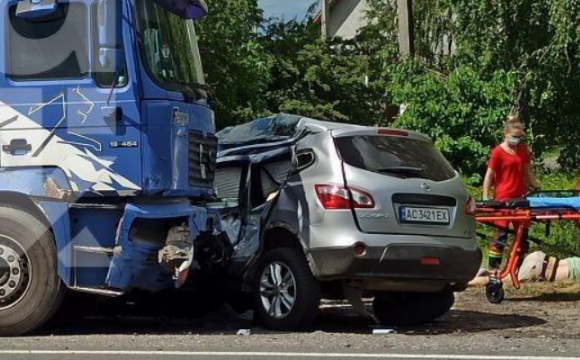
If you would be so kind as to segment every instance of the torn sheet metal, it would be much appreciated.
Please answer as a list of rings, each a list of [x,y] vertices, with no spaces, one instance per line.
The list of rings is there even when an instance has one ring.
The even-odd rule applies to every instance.
[[[243,228],[237,241],[234,249],[235,249],[234,259],[246,259],[254,255],[259,250],[260,246],[261,229],[260,222],[260,218],[262,214],[262,208],[252,211],[247,222]]]
[[[218,174],[216,183],[218,195],[223,201],[220,207],[221,220],[223,227],[235,249],[232,261],[237,262],[245,262],[252,258],[260,251],[262,233],[268,217],[275,207],[284,183],[287,179],[292,165],[292,155],[294,144],[289,143],[282,147],[268,149],[262,152],[231,156],[221,153],[218,159],[218,166],[223,172],[223,178]],[[253,203],[253,209],[247,209],[254,196],[263,199],[264,203],[260,204]],[[238,203],[232,205],[228,203],[227,197],[235,197]],[[260,189],[252,188],[256,185],[251,181],[252,177],[259,182]],[[232,169],[239,169],[237,177]]]
[[[219,144],[218,151],[220,156],[246,154],[251,154],[262,153],[274,148],[290,147],[308,134],[314,134],[333,130],[346,127],[352,128],[357,125],[321,121],[296,115],[283,114],[279,114],[274,116],[255,120],[251,122],[244,124],[226,128],[216,134],[219,140]]]
[[[297,115],[279,114],[274,116],[258,119],[248,123],[227,128],[217,133],[219,140],[219,150],[221,151],[236,147],[264,144],[265,143],[279,142],[291,139],[298,135],[297,125],[303,117]]]
[[[170,229],[165,240],[165,245],[158,253],[158,261],[165,270],[170,273],[175,271],[174,279],[180,280],[179,283],[183,283],[186,281],[181,281],[182,277],[187,277],[187,272],[193,262],[194,253],[189,226],[185,224],[179,226],[175,226]]]
[[[246,268],[258,255],[262,247],[262,237],[264,230],[274,223],[287,223],[279,220],[282,217],[296,218],[295,228],[300,229],[308,224],[303,223],[302,209],[307,209],[309,204],[303,203],[296,204],[296,194],[287,194],[286,183],[298,162],[294,152],[304,143],[315,141],[316,136],[308,136],[328,132],[346,125],[319,121],[294,115],[281,114],[269,118],[259,119],[250,123],[228,128],[217,134],[220,141],[220,151],[218,155],[218,168],[223,171],[220,184],[220,175],[216,179],[216,183],[218,195],[222,201],[220,211],[224,229],[235,248],[233,270]],[[234,198],[236,203],[232,205],[223,196]],[[231,176],[237,172],[232,169],[238,169],[239,176]]]
[[[161,219],[182,218],[187,219],[187,224],[189,228],[189,241],[192,248],[194,240],[200,236],[201,232],[205,229],[207,222],[207,211],[203,208],[195,207],[186,202],[178,203],[156,204],[152,205],[132,204],[126,205],[125,211],[118,230],[115,252],[107,278],[107,284],[112,288],[122,290],[133,288],[150,291],[157,291],[169,287],[173,284],[179,286],[183,284],[187,272],[193,261],[193,251],[187,255],[187,259],[178,270],[176,274],[172,274],[164,269],[158,260],[160,251],[165,245],[164,238],[155,243],[138,238],[132,230],[134,222],[140,219]]]
[[[229,239],[232,245],[235,246],[238,238],[240,237],[242,225],[242,220],[238,212],[230,211],[225,211],[222,220],[222,224]]]

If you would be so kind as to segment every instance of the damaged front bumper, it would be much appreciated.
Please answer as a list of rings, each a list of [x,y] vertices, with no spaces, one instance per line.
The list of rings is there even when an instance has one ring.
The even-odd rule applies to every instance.
[[[107,284],[109,288],[125,291],[132,288],[149,291],[157,291],[172,287],[179,287],[185,282],[189,270],[194,264],[194,241],[204,233],[210,231],[208,224],[213,224],[213,221],[208,221],[212,215],[204,208],[193,206],[187,201],[150,204],[126,204],[125,212],[118,227],[116,245],[107,278]]]

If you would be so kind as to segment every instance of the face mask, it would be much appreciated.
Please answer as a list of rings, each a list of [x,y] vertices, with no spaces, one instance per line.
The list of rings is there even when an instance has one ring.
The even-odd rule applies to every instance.
[[[514,146],[516,146],[520,144],[521,140],[520,138],[511,136],[508,139],[508,144]]]

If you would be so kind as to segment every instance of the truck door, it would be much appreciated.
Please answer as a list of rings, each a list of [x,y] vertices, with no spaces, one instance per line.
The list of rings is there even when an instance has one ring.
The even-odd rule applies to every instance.
[[[117,1],[117,35],[121,66],[117,73],[104,72],[99,59],[100,52],[98,37],[98,1],[81,0],[66,2],[60,1],[56,12],[41,18],[26,19],[16,15],[18,0],[0,2],[0,11],[6,15],[2,31],[6,35],[0,38],[0,53],[5,61],[0,62],[0,165],[4,168],[30,167],[53,168],[64,173],[69,184],[58,184],[80,194],[102,196],[120,196],[136,194],[141,188],[140,125],[133,65],[125,60],[131,52],[131,41],[122,42],[123,34],[130,36],[128,17],[121,15],[126,2]]]

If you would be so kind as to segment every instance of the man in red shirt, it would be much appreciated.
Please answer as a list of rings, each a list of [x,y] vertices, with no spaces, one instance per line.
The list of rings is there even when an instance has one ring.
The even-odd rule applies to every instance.
[[[495,189],[494,199],[499,201],[524,197],[530,188],[538,188],[539,184],[530,166],[530,154],[527,146],[522,141],[524,134],[524,127],[521,121],[515,116],[510,116],[505,124],[504,141],[493,149],[484,182],[483,193],[484,200],[488,200],[493,185]],[[501,221],[494,224],[500,228],[491,243],[489,257],[489,270],[495,270],[500,267],[503,257],[503,251],[507,242],[509,225],[509,221]]]

